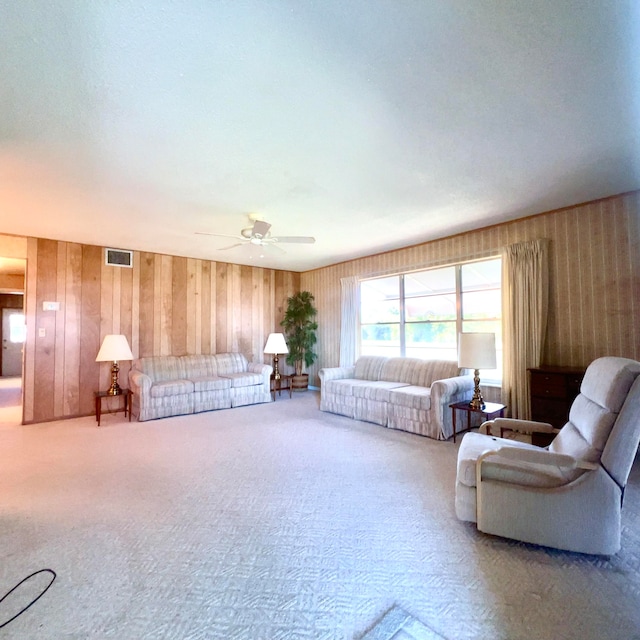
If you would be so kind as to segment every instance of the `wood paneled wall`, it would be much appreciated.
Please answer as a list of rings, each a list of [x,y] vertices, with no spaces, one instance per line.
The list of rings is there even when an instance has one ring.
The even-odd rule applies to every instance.
[[[279,330],[287,297],[299,290],[300,274],[282,271],[135,251],[133,269],[104,265],[104,251],[101,247],[33,238],[29,238],[27,246],[27,342],[25,352],[24,421],[28,423],[89,414],[93,411],[93,391],[109,387],[110,363],[96,363],[95,359],[103,337],[110,333],[122,333],[129,340],[134,356],[202,354],[238,351],[254,361],[268,361],[262,352],[268,333]],[[59,301],[60,311],[43,311],[43,301]],[[130,364],[122,362],[120,369],[120,382],[126,381]]]
[[[489,255],[498,255],[502,247],[517,242],[538,238],[550,238],[550,310],[544,358],[546,364],[576,366],[586,366],[595,358],[605,355],[616,355],[640,359],[640,202],[640,192],[634,192],[478,230],[301,274],[301,288],[314,294],[318,310],[318,360],[309,373],[315,376],[321,367],[338,365],[339,358],[340,320],[340,279],[349,276],[367,277],[462,261]]]

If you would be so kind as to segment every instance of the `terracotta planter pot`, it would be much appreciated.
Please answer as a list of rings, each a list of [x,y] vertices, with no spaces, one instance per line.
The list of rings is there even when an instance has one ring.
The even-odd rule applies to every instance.
[[[291,386],[293,391],[306,391],[308,388],[308,378],[309,378],[308,374],[303,374],[299,375],[293,375],[291,381]]]

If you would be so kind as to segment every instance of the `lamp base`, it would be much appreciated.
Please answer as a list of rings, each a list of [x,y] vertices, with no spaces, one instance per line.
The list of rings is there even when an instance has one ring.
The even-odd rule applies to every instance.
[[[278,366],[278,354],[274,354],[274,379],[278,381],[281,377]]]
[[[111,370],[111,387],[107,390],[107,394],[111,396],[122,395],[122,390],[118,383],[118,379],[119,367],[118,363],[114,360]]]
[[[485,403],[482,395],[480,389],[480,384],[479,371],[477,368],[474,372],[474,394],[469,404],[470,407],[475,410],[481,410],[485,408]]]

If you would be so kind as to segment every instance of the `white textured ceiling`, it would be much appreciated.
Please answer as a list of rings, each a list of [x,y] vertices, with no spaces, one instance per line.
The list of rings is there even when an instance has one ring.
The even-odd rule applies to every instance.
[[[635,1],[537,0],[530,2],[403,0],[202,0],[165,2],[160,0],[22,0],[0,4],[0,232],[42,237],[302,271],[640,187],[640,4]],[[220,251],[230,240],[194,234],[197,230],[236,235],[247,223],[249,213],[258,213],[271,224],[274,235],[313,235],[315,245],[285,245],[286,252],[250,258],[248,248]]]

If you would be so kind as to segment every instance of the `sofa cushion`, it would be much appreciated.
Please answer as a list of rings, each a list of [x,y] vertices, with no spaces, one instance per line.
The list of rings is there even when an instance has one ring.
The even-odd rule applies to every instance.
[[[407,407],[413,409],[429,410],[431,406],[431,389],[412,385],[408,385],[397,389],[392,390],[389,395],[389,400],[392,404]]]
[[[181,356],[180,359],[184,368],[184,377],[191,380],[197,378],[214,377],[218,376],[216,357],[213,355],[199,354],[201,355],[193,355]]]
[[[221,376],[230,380],[232,388],[238,388],[264,384],[263,383],[263,376],[260,374],[245,372],[240,372],[236,373],[228,373]]]
[[[327,381],[322,385],[326,395],[329,394],[334,394],[344,396],[353,396],[354,389],[357,387],[370,385],[371,381],[367,380],[363,380],[348,378],[350,379],[340,379]]]
[[[366,385],[356,385],[352,387],[352,392],[355,397],[383,402],[389,402],[389,395],[392,390],[398,388],[405,386],[403,383],[386,381],[368,381]]]
[[[430,387],[436,380],[442,380],[458,376],[460,371],[456,361],[438,360],[420,360],[418,365],[413,368],[411,379],[409,381],[411,385],[415,385],[421,387]]]
[[[388,360],[388,358],[380,356],[362,356],[356,361],[355,370],[354,378],[361,380],[379,380],[381,373],[383,367]]]
[[[246,372],[248,368],[248,362],[245,356],[239,353],[225,353],[223,354],[217,354],[214,356],[216,361],[217,373],[220,376],[227,376],[231,374]]]
[[[150,377],[153,382],[160,382],[176,380],[182,380],[185,378],[182,358],[173,356],[164,356],[160,357],[145,357],[134,360],[133,364],[133,368],[138,370]]]
[[[212,376],[205,376],[190,378],[194,385],[194,389],[196,392],[218,390],[231,388],[231,381],[229,378]]]
[[[156,382],[151,386],[150,395],[155,398],[173,396],[183,394],[193,393],[194,389],[194,383],[189,380],[170,380],[172,381],[160,382]]]
[[[393,358],[388,358],[381,371],[380,379],[388,381],[395,381],[407,384],[411,384],[415,368],[424,362],[416,358],[400,357]]]

